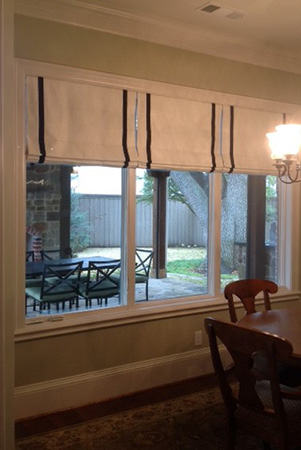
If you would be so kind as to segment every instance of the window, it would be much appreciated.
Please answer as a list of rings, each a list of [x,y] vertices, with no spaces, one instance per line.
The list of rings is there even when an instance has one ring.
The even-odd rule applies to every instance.
[[[208,199],[209,189],[208,180],[209,176],[205,173],[150,170],[139,170],[137,176],[136,247],[148,249],[154,252],[149,282],[149,298],[153,300],[195,296],[207,294],[207,266],[208,244]],[[136,302],[145,299],[143,287],[136,283]]]
[[[121,226],[122,197],[121,192],[121,169],[114,168],[61,165],[35,164],[27,164],[26,199],[27,206],[26,215],[26,313],[27,317],[33,317],[50,314],[79,312],[91,307],[96,309],[108,306],[108,292],[103,292],[104,297],[86,298],[85,293],[82,289],[87,277],[87,270],[89,261],[98,261],[100,257],[105,261],[121,261],[121,243],[122,239]],[[79,302],[54,299],[48,302],[50,291],[43,296],[41,292],[45,265],[73,263],[83,261],[84,266],[83,275],[79,288],[83,295],[79,295]],[[113,307],[121,304],[123,299],[122,292],[118,294],[112,289],[109,306]],[[120,276],[121,265],[114,273],[114,277]],[[93,275],[98,276],[95,271]]]
[[[223,289],[228,282],[236,279],[249,278],[263,278],[278,282],[277,262],[278,228],[278,208],[277,181],[276,177],[232,174],[223,175],[222,186],[221,227],[221,288]]]
[[[203,95],[202,91],[179,87],[177,94],[166,85],[163,95],[161,85],[142,83],[136,93],[135,80],[121,79],[109,86],[107,77],[79,73],[77,78],[66,68],[47,68],[44,86],[46,116],[45,128],[38,107],[37,75],[41,65],[20,62],[19,80],[22,94],[19,122],[20,147],[26,154],[26,220],[19,222],[20,235],[26,236],[21,250],[27,254],[19,268],[25,278],[20,295],[21,308],[17,311],[19,329],[24,325],[24,303],[28,325],[36,318],[45,322],[53,316],[60,316],[67,324],[92,322],[99,324],[103,320],[122,320],[129,317],[133,320],[148,314],[180,314],[183,309],[201,309],[212,301],[221,300],[224,284],[241,277],[262,276],[290,289],[297,256],[293,257],[293,219],[298,201],[294,190],[278,183],[275,177],[266,175],[271,167],[269,158],[260,147],[264,133],[283,117],[272,103],[265,111],[256,102],[248,108],[234,107],[234,156],[229,143],[231,133],[233,108],[223,104],[224,97],[214,93]],[[40,286],[42,271],[36,272],[28,270],[42,258],[42,264],[72,258],[88,261],[97,258],[105,258],[121,262],[113,275],[118,281],[118,292],[104,298],[99,296],[89,301],[82,295],[78,305],[75,301],[49,305],[45,302],[40,312],[39,303],[28,296],[24,301],[24,284]],[[46,157],[44,164],[36,164],[40,156],[39,132],[45,129]],[[260,129],[253,140],[254,127],[243,127],[246,117]],[[147,154],[145,144],[151,135],[151,155]],[[90,110],[89,120],[84,121],[82,115],[86,110]],[[83,97],[89,104],[84,111],[81,107]],[[235,160],[235,173],[224,173],[233,170],[232,155]],[[86,265],[81,283],[88,277]],[[247,141],[249,151],[240,151]],[[146,272],[139,272],[140,263]],[[62,102],[62,108],[57,108],[57,102]],[[92,280],[98,281],[95,271]],[[154,94],[144,94],[153,90]],[[19,172],[22,181],[21,165]]]
[[[135,303],[139,304],[147,301],[190,298],[200,299],[208,294],[208,249],[209,233],[215,234],[220,227],[221,232],[220,273],[220,285],[221,291],[227,283],[240,278],[267,278],[278,282],[277,267],[278,217],[277,182],[276,177],[230,174],[214,174],[210,176],[222,178],[221,199],[221,223],[216,225],[217,230],[207,225],[214,221],[209,215],[209,173],[149,170],[137,169],[136,174],[135,278]],[[122,194],[122,169],[94,166],[48,165],[27,164],[26,265],[26,287],[41,286],[44,264],[65,263],[69,261],[85,261],[84,279],[87,274],[87,263],[102,258],[106,260],[122,260],[122,241],[123,229],[122,214],[124,198]],[[87,300],[84,294],[79,296],[79,302],[40,302],[28,295],[26,299],[26,314],[28,318],[42,315],[79,313],[83,311],[119,307],[126,303],[126,293],[119,282],[119,293]],[[121,267],[113,276],[121,275]]]

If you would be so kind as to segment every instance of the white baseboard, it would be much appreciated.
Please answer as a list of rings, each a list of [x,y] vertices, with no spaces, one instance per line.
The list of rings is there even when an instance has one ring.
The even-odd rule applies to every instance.
[[[205,348],[184,353],[126,365],[70,377],[19,387],[15,388],[15,419],[17,420],[76,407],[95,402],[111,399],[156,387],[195,377],[212,373],[213,371],[209,349]]]

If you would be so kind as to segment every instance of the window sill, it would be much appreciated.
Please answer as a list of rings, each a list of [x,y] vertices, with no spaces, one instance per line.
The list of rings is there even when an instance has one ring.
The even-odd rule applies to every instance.
[[[30,320],[27,321],[23,328],[16,330],[15,337],[16,342],[36,339],[98,329],[167,318],[226,311],[228,310],[228,306],[223,296],[216,297],[198,298],[198,300],[184,299],[179,299],[179,302],[157,301],[136,305],[131,309],[125,306],[103,310],[91,311],[83,313],[68,314],[64,315],[43,317]],[[300,291],[291,291],[281,288],[276,295],[272,297],[271,301],[272,305],[276,305],[281,302],[295,302],[300,300]],[[263,300],[259,299],[258,304],[263,304]]]

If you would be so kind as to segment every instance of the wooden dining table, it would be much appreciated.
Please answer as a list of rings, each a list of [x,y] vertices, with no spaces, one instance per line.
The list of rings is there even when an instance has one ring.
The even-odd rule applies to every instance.
[[[245,328],[249,328],[278,335],[290,341],[293,347],[293,352],[290,360],[296,365],[301,366],[301,309],[291,308],[293,309],[284,308],[258,312],[245,316],[238,321],[236,324]]]

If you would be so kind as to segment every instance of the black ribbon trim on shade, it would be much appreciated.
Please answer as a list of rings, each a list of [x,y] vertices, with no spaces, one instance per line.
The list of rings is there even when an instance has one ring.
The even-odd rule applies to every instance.
[[[234,156],[234,107],[232,106],[230,106],[230,148],[229,153],[230,155],[231,167],[228,173],[232,173],[235,167]]]
[[[215,137],[216,118],[216,106],[213,102],[212,104],[211,121],[211,151],[212,167],[210,171],[210,173],[215,171],[216,166],[215,149],[215,143],[216,135]]]
[[[286,113],[283,113],[283,124],[286,124]]]
[[[123,121],[122,140],[122,144],[125,161],[124,162],[124,168],[128,167],[129,162],[130,160],[127,143],[127,139],[128,113],[128,92],[127,90],[123,90]]]
[[[146,144],[147,164],[147,169],[151,168],[152,161],[151,154],[151,96],[148,92],[146,95]]]
[[[39,128],[38,132],[39,134],[39,146],[40,154],[38,162],[39,164],[43,164],[45,161],[46,156],[45,137],[45,123],[44,100],[44,78],[42,77],[38,77],[38,108],[39,124]]]

